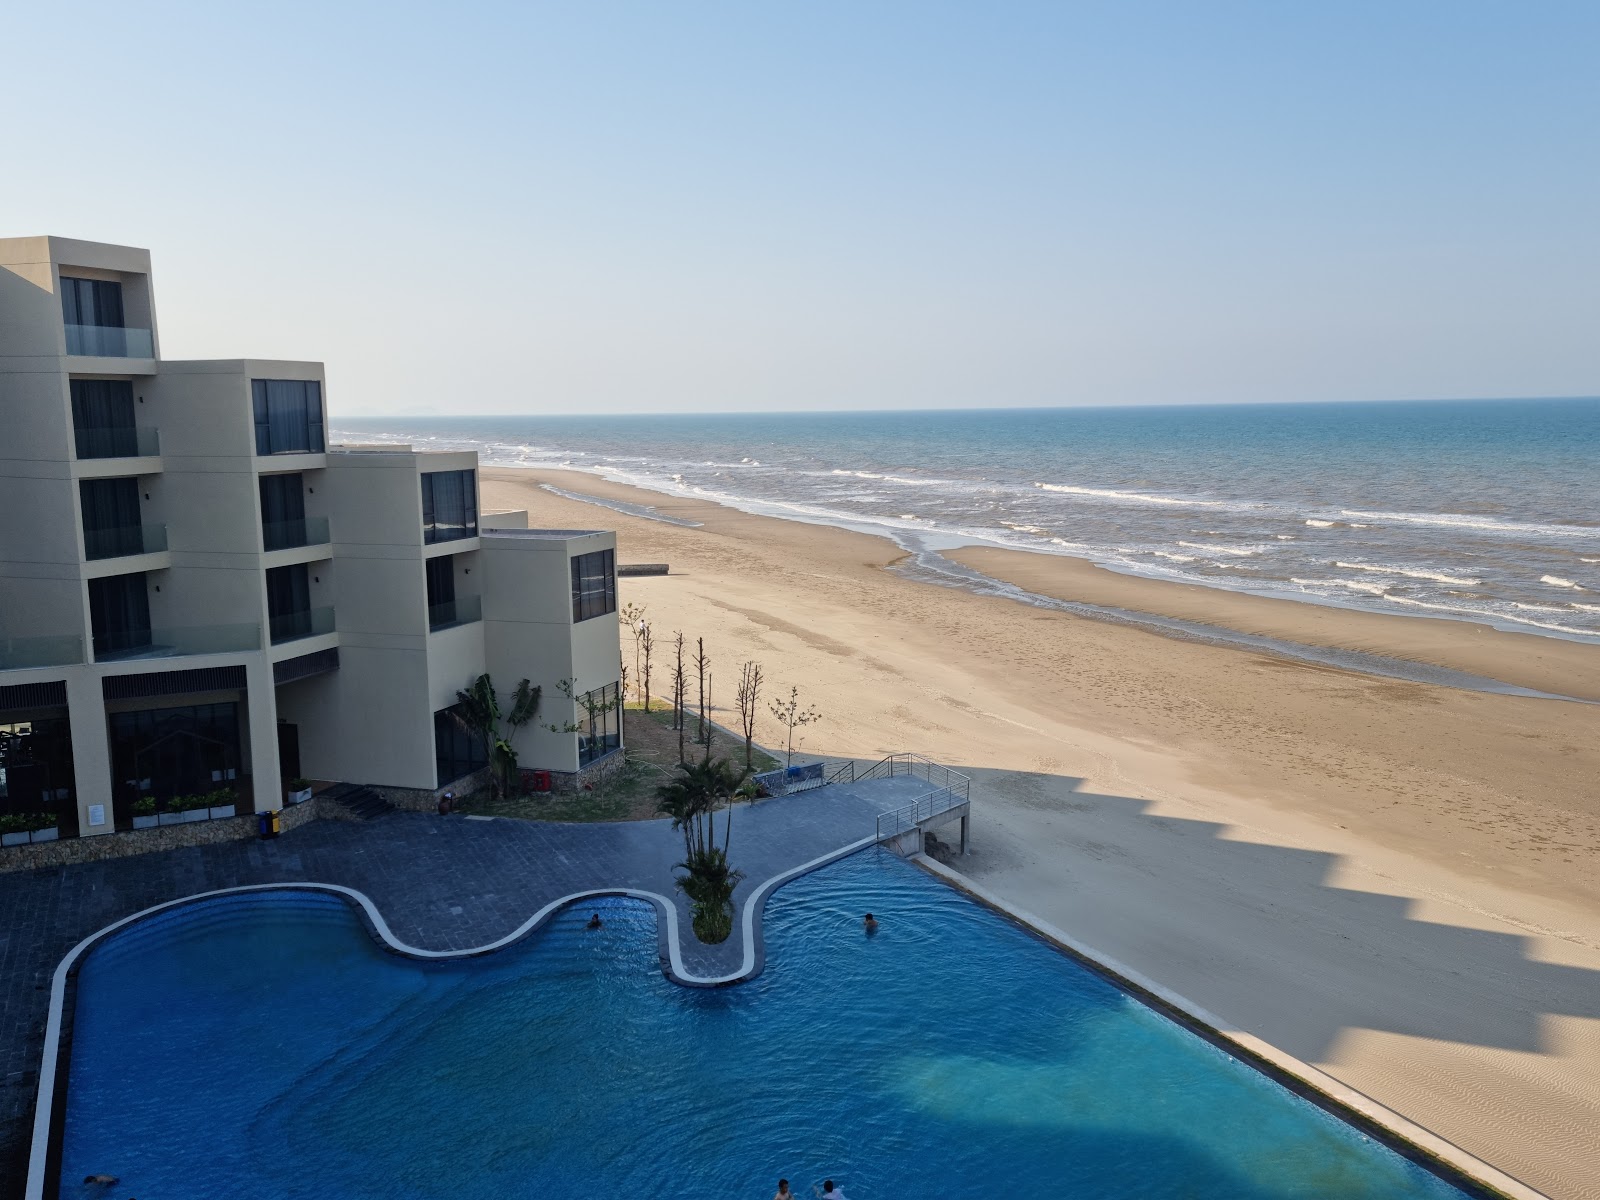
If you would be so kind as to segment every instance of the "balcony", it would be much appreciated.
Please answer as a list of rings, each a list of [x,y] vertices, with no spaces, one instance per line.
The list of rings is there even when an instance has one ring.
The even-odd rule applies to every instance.
[[[263,523],[263,546],[265,551],[271,551],[329,544],[330,540],[329,520],[318,516],[295,520]]]
[[[138,328],[72,324],[65,324],[67,354],[80,356],[150,359],[154,357],[152,330]]]
[[[76,452],[78,460],[89,460],[160,456],[159,431],[153,427],[75,427]]]
[[[429,631],[434,632],[482,620],[482,600],[480,596],[467,596],[429,606]]]
[[[167,549],[166,525],[162,524],[145,524],[84,531],[85,557],[89,561],[159,552]]]
[[[195,625],[131,630],[96,634],[94,640],[95,660],[99,662],[133,659],[255,651],[260,648],[260,627],[258,623]]]
[[[335,632],[334,609],[329,606],[271,616],[269,620],[270,640],[273,645]]]
[[[77,664],[83,662],[83,641],[79,635],[0,638],[0,670],[13,670]]]

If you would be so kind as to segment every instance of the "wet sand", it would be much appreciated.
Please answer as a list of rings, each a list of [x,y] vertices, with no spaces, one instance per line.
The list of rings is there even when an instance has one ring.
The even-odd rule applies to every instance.
[[[1600,708],[1384,679],[912,581],[891,569],[903,554],[887,539],[771,518],[609,483],[578,472],[483,469],[484,510],[529,508],[535,525],[618,529],[620,562],[670,562],[670,576],[622,579],[622,600],[644,605],[658,633],[654,692],[666,691],[664,645],[675,628],[707,639],[718,709],[731,702],[740,661],[759,659],[773,692],[794,685],[825,714],[802,748],[815,755],[867,757],[913,749],[974,774],[974,853],[958,866],[982,884],[1238,1026],[1313,1064],[1553,1196],[1600,1197],[1600,855]],[[1460,623],[1365,614],[1118,576],[1077,561],[971,548],[950,556],[1040,593],[1443,666],[1545,691],[1600,699],[1600,655],[1588,648]],[[552,495],[538,483],[654,509],[696,527],[647,519]],[[778,732],[764,712],[757,736],[772,745]]]

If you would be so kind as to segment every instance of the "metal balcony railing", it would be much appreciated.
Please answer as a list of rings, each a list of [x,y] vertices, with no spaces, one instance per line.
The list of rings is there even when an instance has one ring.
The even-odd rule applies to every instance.
[[[84,531],[85,558],[92,561],[162,551],[167,549],[167,534],[165,524],[142,524]]]

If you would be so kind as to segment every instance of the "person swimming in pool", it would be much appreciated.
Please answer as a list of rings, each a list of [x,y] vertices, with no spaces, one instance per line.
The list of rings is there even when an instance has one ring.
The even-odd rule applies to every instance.
[[[848,1200],[844,1193],[836,1187],[835,1182],[829,1179],[824,1181],[820,1192],[814,1184],[813,1191],[822,1200]]]
[[[787,1179],[780,1179],[773,1200],[793,1200],[794,1194],[790,1189]]]
[[[873,914],[869,912],[865,915],[863,923],[864,932],[869,935],[874,934],[878,931],[878,923]]]
[[[585,927],[589,930],[597,930],[603,927],[602,919],[598,913],[594,913]]]

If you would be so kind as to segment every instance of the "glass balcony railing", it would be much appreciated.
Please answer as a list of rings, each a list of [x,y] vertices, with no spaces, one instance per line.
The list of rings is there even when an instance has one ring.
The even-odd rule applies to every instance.
[[[315,608],[269,617],[270,641],[275,645],[285,642],[334,632],[334,610],[331,606]]]
[[[160,450],[158,430],[153,427],[75,427],[76,454],[78,459],[83,460],[159,456]]]
[[[198,625],[129,630],[94,634],[94,654],[97,661],[224,653],[256,650],[260,648],[260,627],[258,623]]]
[[[80,636],[57,636],[25,637],[12,638],[0,637],[0,670],[23,669],[74,664],[83,662],[83,642]]]
[[[330,540],[329,520],[322,517],[310,517],[298,520],[263,523],[263,550],[270,551],[329,544]]]
[[[469,596],[429,606],[429,631],[437,631],[455,626],[481,621],[482,617],[482,601],[480,596]]]
[[[152,330],[138,328],[67,324],[65,328],[67,353],[71,355],[149,359],[154,357]]]
[[[145,524],[84,531],[86,560],[97,560],[163,551],[167,549],[166,525],[162,524]]]

